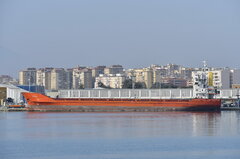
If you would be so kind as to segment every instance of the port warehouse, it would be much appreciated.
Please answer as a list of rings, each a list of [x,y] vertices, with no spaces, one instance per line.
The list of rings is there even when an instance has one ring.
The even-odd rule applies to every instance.
[[[23,99],[22,95],[20,94],[23,92],[27,92],[27,91],[18,87],[11,85],[0,84],[0,105],[3,105],[5,99],[10,98],[14,99],[15,104],[16,103],[20,103]]]
[[[194,98],[193,90],[191,89],[85,89],[86,90],[82,89],[78,90],[60,90],[56,92],[48,91],[46,91],[46,95],[55,98],[55,97],[64,98],[128,98],[149,99],[183,99]],[[10,98],[14,99],[14,103],[19,103],[23,101],[23,98],[21,94],[23,92],[28,92],[25,90],[15,86],[9,85],[0,84],[0,105],[3,105],[5,99]],[[227,99],[236,99],[238,94],[240,94],[240,90],[238,89],[221,89],[220,88],[219,93],[216,97],[216,98]]]
[[[128,98],[147,99],[186,99],[195,98],[193,91],[193,89],[91,89],[87,90],[59,90],[57,94],[59,98]],[[218,94],[217,94],[215,98],[226,99],[236,99],[238,94],[240,94],[240,90],[238,89],[220,89]]]

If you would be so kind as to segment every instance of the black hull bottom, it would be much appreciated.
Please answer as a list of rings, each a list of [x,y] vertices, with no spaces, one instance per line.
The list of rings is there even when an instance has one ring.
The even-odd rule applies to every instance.
[[[73,106],[51,105],[36,105],[32,106],[28,106],[27,109],[29,111],[43,111],[45,112],[52,111],[79,112],[150,112],[169,111],[219,111],[220,109],[219,107],[213,106],[205,106],[185,107],[148,107],[140,106],[134,107],[114,106]]]

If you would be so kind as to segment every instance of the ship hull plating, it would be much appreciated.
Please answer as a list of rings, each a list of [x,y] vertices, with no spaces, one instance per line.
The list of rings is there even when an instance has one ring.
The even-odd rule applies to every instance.
[[[215,99],[113,99],[103,98],[105,99],[97,98],[90,98],[68,99],[54,99],[40,94],[34,93],[22,93],[28,104],[27,109],[31,111],[71,111],[94,112],[105,112],[128,111],[153,111],[151,112],[158,111],[207,111],[220,110],[221,100]]]

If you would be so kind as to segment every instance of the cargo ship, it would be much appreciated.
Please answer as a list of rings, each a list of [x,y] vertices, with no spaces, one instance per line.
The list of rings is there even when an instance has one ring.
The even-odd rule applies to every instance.
[[[122,111],[169,111],[212,111],[220,109],[221,101],[220,99],[199,99],[201,98],[195,99],[128,99],[100,98],[51,98],[41,94],[37,93],[30,93],[24,92],[23,95],[27,103],[27,110],[32,111],[77,111],[90,112],[99,111],[103,112],[105,111],[109,112]]]
[[[165,99],[161,99],[161,97],[156,99],[148,98],[133,98],[129,97],[121,98],[114,98],[110,97],[106,98],[94,98],[96,97],[89,98],[85,98],[81,97],[77,98],[51,98],[42,94],[36,93],[30,93],[26,92],[22,93],[27,103],[26,109],[30,111],[84,111],[88,112],[95,111],[180,111],[178,110],[187,111],[205,111],[220,110],[221,104],[221,99],[214,99],[214,92],[217,91],[208,86],[208,77],[206,72],[207,68],[206,63],[204,63],[203,71],[196,73],[194,78],[193,93],[194,94],[193,98],[188,99],[184,98],[179,99],[175,98]]]

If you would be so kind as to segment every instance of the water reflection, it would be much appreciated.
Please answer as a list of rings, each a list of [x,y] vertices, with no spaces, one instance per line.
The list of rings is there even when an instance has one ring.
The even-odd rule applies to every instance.
[[[232,134],[236,133],[236,128],[231,128],[235,124],[237,124],[236,117],[233,117],[231,122],[235,122],[232,124],[224,125],[220,123],[227,123],[222,119],[222,113],[210,112],[211,113],[197,112],[169,112],[147,113],[42,113],[28,112],[23,114],[20,124],[24,131],[21,132],[22,137],[29,138],[59,138],[63,137],[70,138],[115,138],[138,137],[149,137],[147,138],[166,136],[208,136],[223,135],[226,130],[225,127],[228,127],[228,131],[232,129]],[[9,133],[5,135],[11,137]]]
[[[198,158],[205,158],[209,156],[208,158],[239,158],[240,154],[239,152],[240,143],[238,142],[240,138],[240,112],[234,111],[225,111],[223,112],[167,112],[145,113],[47,113],[25,112],[0,112],[0,148],[1,159],[8,159],[21,158],[19,159],[34,158],[42,159],[51,158],[95,158],[129,158],[133,159],[146,158],[159,158],[160,155],[164,158],[190,158],[198,156]]]
[[[87,137],[102,138],[113,138],[136,137],[150,137],[173,136],[218,136],[230,134],[233,135],[238,135],[240,129],[239,123],[240,117],[239,112],[232,111],[228,112],[169,112],[147,113],[38,113],[34,112],[16,113],[0,113],[1,129],[9,129],[12,125],[12,129],[20,129],[18,136],[26,138],[30,137],[35,138],[47,137],[52,138],[64,137],[71,138],[78,137],[83,138]],[[13,132],[3,133],[7,131],[2,130],[1,134],[9,138],[17,135]]]

